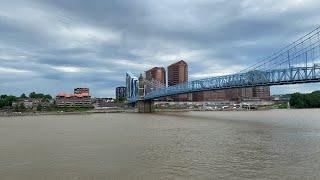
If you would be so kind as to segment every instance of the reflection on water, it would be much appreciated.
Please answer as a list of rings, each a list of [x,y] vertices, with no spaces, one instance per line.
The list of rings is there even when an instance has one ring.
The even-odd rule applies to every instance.
[[[0,179],[187,179],[315,179],[320,179],[320,110],[285,110],[283,111],[242,112],[200,112],[153,114],[103,114],[81,115],[21,117],[0,117]]]

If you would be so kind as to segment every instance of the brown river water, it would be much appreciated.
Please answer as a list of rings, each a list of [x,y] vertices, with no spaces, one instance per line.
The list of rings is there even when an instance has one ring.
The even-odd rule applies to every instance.
[[[0,117],[0,180],[7,180],[40,180],[109,179],[298,179],[320,179],[320,109],[312,110],[284,110],[241,112],[191,112],[144,114],[133,113],[74,115],[57,115],[13,117]]]

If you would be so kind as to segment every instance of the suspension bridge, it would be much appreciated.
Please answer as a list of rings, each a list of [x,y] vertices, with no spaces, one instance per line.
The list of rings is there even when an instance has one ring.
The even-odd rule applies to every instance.
[[[220,76],[197,80],[191,81],[173,86],[166,87],[162,86],[154,86],[151,91],[139,95],[139,80],[127,75],[128,101],[131,103],[135,103],[141,101],[143,108],[147,112],[152,109],[151,106],[153,100],[168,96],[191,93],[196,92],[218,90],[225,89],[250,87],[259,86],[269,86],[320,82],[320,26],[292,43],[269,56],[259,61],[255,64],[237,73],[223,76]]]

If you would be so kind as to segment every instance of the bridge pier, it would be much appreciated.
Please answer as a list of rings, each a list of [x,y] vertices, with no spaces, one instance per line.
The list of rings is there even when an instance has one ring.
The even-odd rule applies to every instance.
[[[154,112],[154,101],[152,100],[140,100],[137,102],[138,112],[141,113],[150,113]]]

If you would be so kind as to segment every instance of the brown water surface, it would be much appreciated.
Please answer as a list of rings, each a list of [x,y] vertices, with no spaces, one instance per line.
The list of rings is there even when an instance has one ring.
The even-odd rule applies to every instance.
[[[320,110],[283,110],[251,112],[192,112],[157,114],[138,114],[132,113],[110,114],[72,115],[42,116],[14,117],[0,117],[0,180],[27,179],[33,180],[40,179],[54,180],[61,179],[183,179],[320,179]]]

